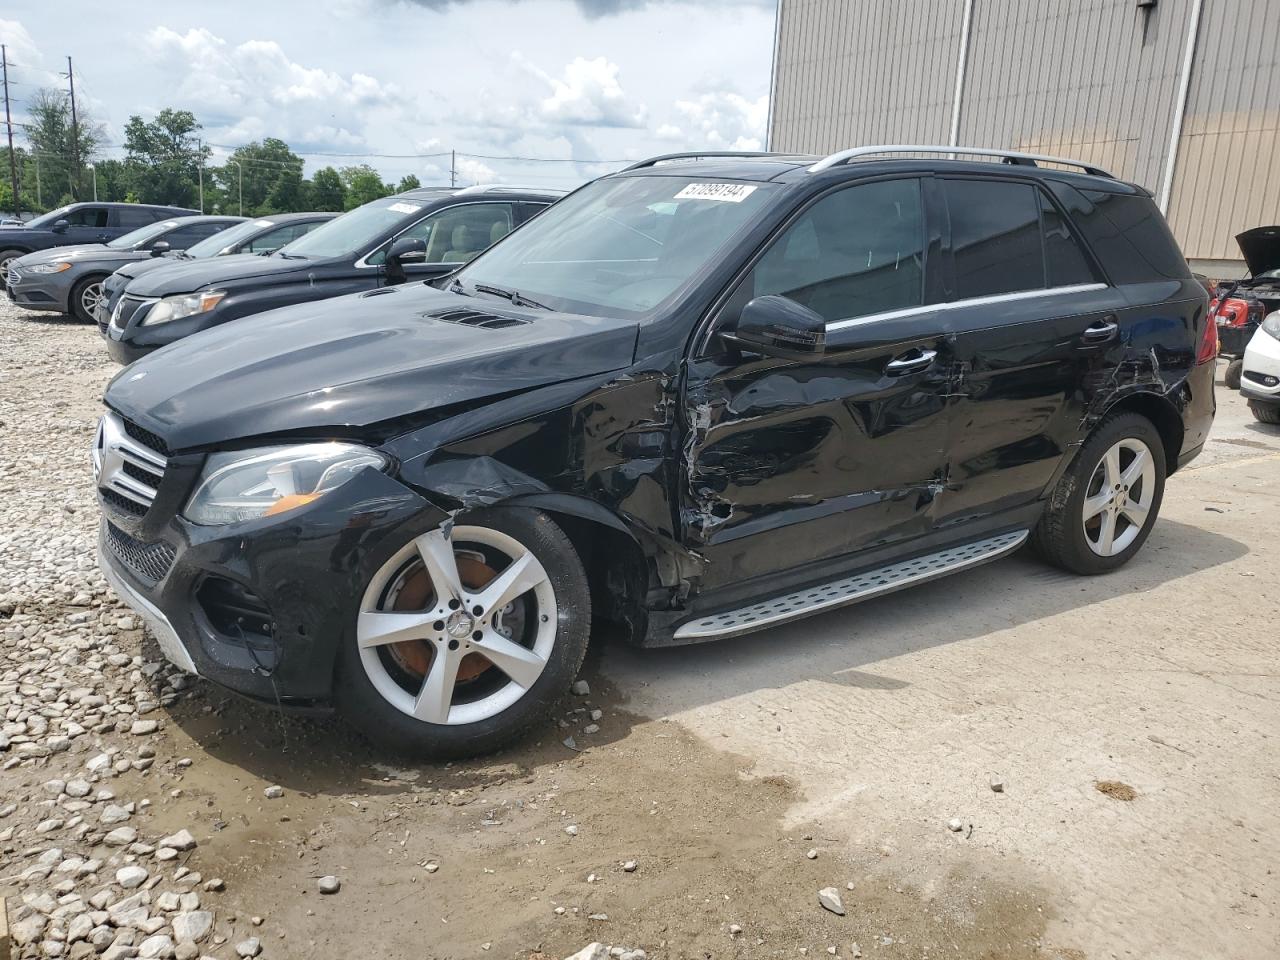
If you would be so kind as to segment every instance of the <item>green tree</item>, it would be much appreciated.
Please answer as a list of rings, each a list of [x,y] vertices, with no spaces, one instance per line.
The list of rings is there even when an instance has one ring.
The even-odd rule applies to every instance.
[[[28,103],[29,118],[26,133],[31,152],[39,158],[40,199],[46,207],[48,198],[63,195],[79,200],[92,195],[91,180],[86,164],[94,160],[103,137],[102,128],[89,115],[78,100],[75,126],[71,123],[71,102],[67,94],[51,89],[40,89],[35,92]],[[34,169],[30,184],[36,197]]]
[[[197,203],[199,167],[207,158],[210,151],[200,143],[199,134],[202,127],[190,111],[163,108],[151,122],[144,122],[138,114],[131,117],[125,129],[126,162],[133,180],[131,188],[144,202],[192,206]]]
[[[421,184],[416,175],[408,174],[401,179],[394,192],[402,193],[412,189],[420,188]]]
[[[265,205],[269,209],[260,212],[298,212],[308,209],[309,186],[302,176],[299,169],[284,170],[277,178],[272,188]]]
[[[347,209],[345,204],[346,190],[342,177],[333,167],[327,166],[316,171],[312,178],[309,191],[312,208],[319,211],[342,211]]]
[[[243,206],[246,214],[277,212],[285,208],[274,205],[270,198],[281,178],[300,183],[303,159],[292,152],[285,142],[276,138],[265,138],[239,147],[230,155],[229,162],[216,170],[215,174],[220,188],[234,206],[232,210],[238,210],[241,186],[243,190]],[[285,196],[290,188],[284,187]]]
[[[345,209],[349,210],[368,202],[387,196],[394,192],[394,188],[382,181],[379,173],[367,164],[362,164],[342,168],[340,175],[346,188]]]

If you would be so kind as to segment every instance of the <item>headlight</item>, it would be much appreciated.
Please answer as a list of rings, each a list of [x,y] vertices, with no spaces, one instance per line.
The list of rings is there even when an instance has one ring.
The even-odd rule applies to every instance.
[[[56,274],[67,270],[71,268],[72,264],[68,262],[55,262],[53,263],[37,264],[28,266],[24,266],[24,272],[31,274]]]
[[[226,295],[226,291],[205,291],[189,294],[185,294],[163,298],[147,312],[141,322],[143,326],[159,324],[209,311],[213,309]]]
[[[184,515],[195,524],[219,525],[279,514],[311,503],[348,480],[365,467],[385,468],[388,462],[384,456],[364,446],[338,442],[317,442],[214,454],[208,457],[200,482],[184,509]]]
[[[1280,310],[1272,313],[1266,318],[1262,324],[1262,330],[1274,338],[1280,340]]]

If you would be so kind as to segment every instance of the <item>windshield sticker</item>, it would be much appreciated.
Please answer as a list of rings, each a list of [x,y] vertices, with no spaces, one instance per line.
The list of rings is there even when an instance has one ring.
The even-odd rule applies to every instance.
[[[757,189],[755,186],[727,183],[710,183],[703,182],[689,184],[675,195],[674,199],[678,200],[685,199],[708,200],[737,203],[741,202]]]
[[[388,210],[399,213],[410,214],[418,212],[420,209],[419,205],[401,202],[397,202],[388,206]]]

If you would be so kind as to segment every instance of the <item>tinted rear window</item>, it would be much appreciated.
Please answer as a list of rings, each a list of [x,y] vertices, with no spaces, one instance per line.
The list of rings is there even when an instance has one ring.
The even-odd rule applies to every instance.
[[[1061,183],[1054,183],[1053,188],[1114,283],[1125,284],[1189,278],[1190,271],[1164,219],[1151,197],[1095,191],[1080,191]]]

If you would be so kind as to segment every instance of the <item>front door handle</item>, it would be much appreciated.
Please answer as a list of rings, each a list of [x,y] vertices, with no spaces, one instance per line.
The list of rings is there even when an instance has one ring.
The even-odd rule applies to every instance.
[[[933,363],[937,355],[937,351],[924,349],[926,350],[914,350],[888,363],[886,367],[886,374],[893,376],[899,376],[925,369]]]
[[[1092,344],[1104,343],[1115,338],[1118,331],[1118,324],[1112,320],[1104,319],[1091,325],[1082,333],[1081,338],[1085,343]]]

